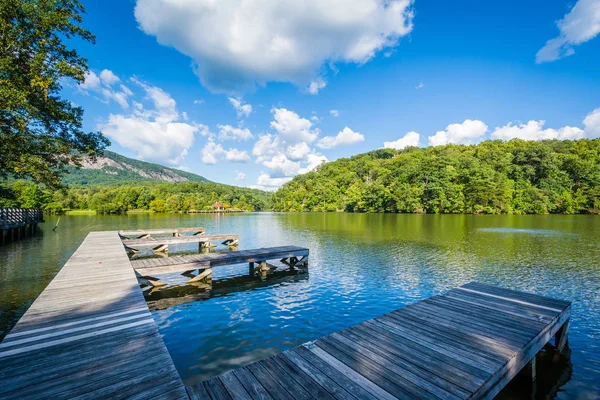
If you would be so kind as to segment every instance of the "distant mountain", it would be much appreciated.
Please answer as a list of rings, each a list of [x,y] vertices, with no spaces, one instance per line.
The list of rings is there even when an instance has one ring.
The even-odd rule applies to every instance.
[[[175,182],[198,182],[205,183],[210,181],[201,176],[191,173],[129,158],[110,151],[104,151],[103,157],[97,157],[95,161],[89,159],[85,159],[81,168],[69,167],[69,173],[63,176],[63,183],[70,185],[121,185],[152,181]]]

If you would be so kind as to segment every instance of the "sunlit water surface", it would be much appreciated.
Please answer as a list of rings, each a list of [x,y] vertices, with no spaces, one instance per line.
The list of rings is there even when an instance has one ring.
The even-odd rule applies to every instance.
[[[38,236],[0,247],[0,336],[8,331],[76,249],[89,231],[159,227],[204,226],[209,233],[239,233],[241,249],[294,244],[311,249],[308,271],[292,273],[280,268],[264,280],[249,277],[247,265],[215,268],[210,292],[184,285],[187,278],[174,274],[159,277],[171,285],[147,295],[150,308],[181,376],[188,385],[374,317],[474,280],[573,301],[573,313],[570,340],[571,357],[554,362],[548,357],[538,360],[537,398],[551,397],[588,399],[600,397],[600,293],[600,218],[592,216],[483,216],[461,215],[295,214],[248,213],[233,215],[195,215],[63,216],[56,234],[51,230],[57,219],[49,216]],[[500,395],[504,398],[531,398],[530,384],[515,382]]]

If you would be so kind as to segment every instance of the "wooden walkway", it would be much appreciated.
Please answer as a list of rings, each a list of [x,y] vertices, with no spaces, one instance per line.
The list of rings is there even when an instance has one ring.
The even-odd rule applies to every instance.
[[[207,235],[185,236],[158,238],[124,239],[123,244],[132,250],[141,247],[153,247],[155,250],[166,251],[169,245],[176,244],[192,244],[196,243],[200,245],[200,247],[210,247],[215,242],[222,242],[222,244],[229,246],[236,246],[239,242],[239,235],[235,234],[218,234],[214,235]]]
[[[148,275],[176,272],[183,272],[198,269],[204,269],[219,266],[243,263],[261,263],[269,260],[297,258],[301,259],[309,256],[309,249],[295,246],[279,246],[281,247],[262,248],[251,250],[244,250],[221,253],[197,254],[181,256],[173,256],[165,258],[159,258],[132,260],[131,263],[134,269],[141,274]]]
[[[0,345],[0,399],[141,398],[187,398],[186,392],[142,295],[135,275],[117,231],[90,233],[81,245],[48,286],[35,301]]]
[[[461,287],[321,338],[312,342],[219,376],[187,389],[192,399],[396,399],[492,399],[556,334],[559,350],[565,345],[571,303],[472,282]]]
[[[149,229],[131,230],[123,231],[119,231],[119,235],[123,237],[137,237],[135,238],[149,237],[153,235],[165,235],[180,236],[184,233],[191,233],[192,235],[196,235],[201,234],[205,232],[205,228],[199,227],[194,227],[190,228],[171,228]]]

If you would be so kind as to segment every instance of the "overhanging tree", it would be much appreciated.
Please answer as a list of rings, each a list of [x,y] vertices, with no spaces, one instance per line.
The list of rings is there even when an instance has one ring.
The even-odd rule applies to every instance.
[[[84,155],[93,157],[108,145],[109,141],[99,132],[83,132],[82,127],[83,109],[60,97],[63,82],[69,79],[81,84],[88,69],[86,59],[79,56],[76,50],[68,47],[65,42],[77,38],[93,43],[95,39],[92,33],[80,26],[85,8],[76,0],[0,0],[0,176],[5,178],[9,176],[29,178],[52,187],[60,187],[60,175],[69,164],[79,165]]]

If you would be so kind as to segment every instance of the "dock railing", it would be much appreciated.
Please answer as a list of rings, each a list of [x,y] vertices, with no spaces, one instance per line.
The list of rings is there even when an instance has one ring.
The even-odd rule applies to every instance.
[[[41,209],[29,208],[0,208],[0,228],[10,228],[39,223],[43,222],[43,213]]]

